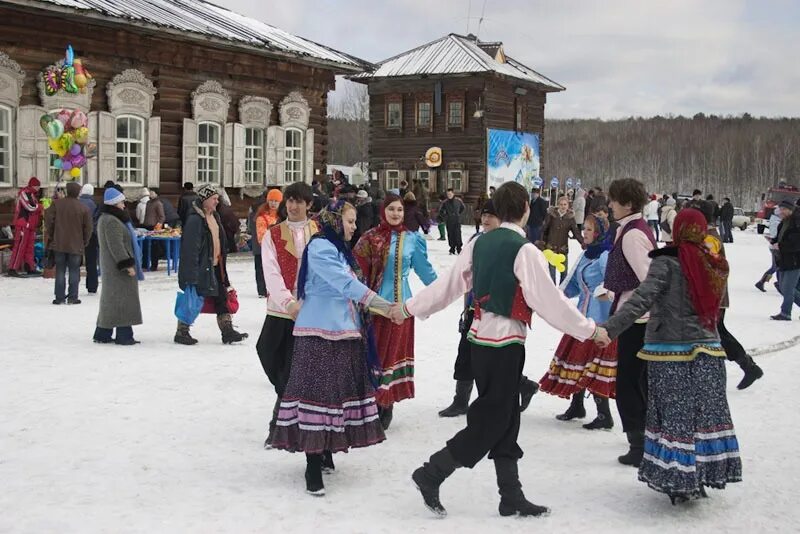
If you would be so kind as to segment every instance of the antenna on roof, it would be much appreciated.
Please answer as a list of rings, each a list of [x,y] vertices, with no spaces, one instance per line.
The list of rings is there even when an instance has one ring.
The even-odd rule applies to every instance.
[[[469,34],[470,27],[471,7],[471,0],[469,0],[468,5],[467,24],[466,34]]]
[[[482,6],[481,16],[479,20],[478,28],[476,34],[476,40],[479,40],[481,25],[484,19],[485,9],[487,1],[488,0],[484,0],[483,7]]]

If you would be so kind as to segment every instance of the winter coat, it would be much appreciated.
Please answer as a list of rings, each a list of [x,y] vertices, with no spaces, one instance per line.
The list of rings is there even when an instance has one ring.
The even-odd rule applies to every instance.
[[[175,227],[179,225],[181,221],[179,216],[175,208],[169,200],[163,197],[159,197],[161,201],[163,207],[165,218],[165,222],[172,227]]]
[[[195,285],[200,296],[216,296],[220,290],[214,271],[213,259],[213,243],[211,233],[203,211],[199,201],[192,206],[183,229],[180,252],[180,259],[178,274],[179,287],[184,291],[188,285]],[[229,286],[226,267],[227,245],[226,237],[219,214],[215,210],[213,214],[219,227],[219,234],[221,255],[218,266],[222,271],[222,277],[225,287]]]
[[[561,284],[561,289],[568,298],[578,297],[578,308],[584,316],[591,318],[598,324],[608,320],[612,303],[610,300],[599,300],[600,296],[608,293],[603,286],[609,251],[603,251],[598,258],[591,259],[582,254],[578,261]]]
[[[574,213],[576,224],[580,225],[584,224],[586,203],[585,193],[582,189],[578,189],[576,192],[572,207]]]
[[[145,222],[147,206],[150,202],[149,196],[141,198],[136,205],[135,212],[136,218],[136,222],[139,227],[145,226]]]
[[[791,216],[783,220],[778,227],[777,236],[773,242],[778,244],[777,267],[781,271],[800,269],[800,209],[796,208]]]
[[[142,324],[142,316],[139,295],[138,281],[136,276],[131,276],[126,270],[136,264],[131,236],[125,222],[130,220],[127,212],[111,206],[103,206],[97,227],[102,278],[97,326],[108,329]]]
[[[458,197],[454,197],[451,199],[446,199],[441,205],[439,211],[439,215],[443,222],[450,223],[459,223],[460,219],[466,208],[463,202]]]
[[[150,199],[145,208],[145,213],[142,225],[147,228],[153,228],[158,224],[164,224],[166,221],[165,213],[163,204],[160,198]]]
[[[734,216],[734,206],[729,202],[725,202],[720,208],[720,212],[719,217],[722,221],[731,222]]]
[[[219,213],[226,238],[227,246],[226,253],[233,253],[237,252],[236,236],[240,229],[240,221],[231,207],[220,202],[217,207],[217,212]]]
[[[45,212],[45,221],[47,241],[46,248],[58,252],[82,255],[91,238],[94,229],[91,215],[78,198],[66,197],[56,200]]]
[[[548,212],[542,231],[542,239],[545,248],[550,249],[557,253],[567,254],[568,250],[568,239],[571,231],[573,238],[578,240],[582,245],[583,243],[581,234],[577,227],[572,210],[567,210],[564,215],[560,215],[557,208],[551,208]]]
[[[182,226],[185,226],[187,218],[192,209],[193,205],[199,198],[197,194],[193,191],[189,192],[186,192],[181,195],[178,202],[178,214],[180,218]]]
[[[420,211],[416,201],[404,201],[404,223],[407,229],[412,232],[417,232],[421,227],[426,235],[429,231],[429,222]]]
[[[539,226],[543,225],[547,215],[548,209],[547,203],[541,196],[536,199],[532,199],[530,205],[531,205],[528,226]]]
[[[370,229],[377,225],[378,214],[376,204],[369,198],[368,200],[360,204],[356,208],[357,215],[356,224],[359,235],[362,235]]]
[[[674,206],[666,205],[662,207],[660,223],[668,223],[670,231],[666,231],[663,226],[660,226],[662,241],[669,243],[673,242],[672,231],[674,227],[674,222],[677,215],[677,212]]]
[[[91,215],[93,224],[94,231],[96,231],[98,219],[100,214],[100,212],[97,205],[94,201],[91,195],[80,195],[79,200],[89,211]]]
[[[660,206],[657,200],[650,200],[646,205],[643,211],[644,218],[649,221],[658,221],[659,219],[658,211]]]
[[[715,326],[713,330],[703,328],[691,301],[686,278],[683,274],[677,255],[677,247],[666,247],[651,251],[649,256],[653,258],[646,278],[633,292],[630,298],[622,304],[604,326],[612,339],[616,338],[649,310],[650,317],[646,327],[645,343],[674,343],[719,342],[719,336]]]

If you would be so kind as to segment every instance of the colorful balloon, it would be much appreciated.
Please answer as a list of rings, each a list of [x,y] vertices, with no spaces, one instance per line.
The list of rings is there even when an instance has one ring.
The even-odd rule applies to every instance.
[[[56,119],[61,122],[64,127],[68,127],[72,113],[69,109],[60,109],[56,115]]]
[[[56,120],[51,120],[46,126],[45,131],[49,139],[59,140],[64,133],[64,127],[60,121]]]
[[[70,93],[75,94],[79,92],[79,88],[75,83],[75,71],[74,67],[70,66],[65,66],[62,71],[61,84],[62,89]]]
[[[68,160],[62,159],[62,169],[65,171],[70,171],[72,168],[72,162]]]
[[[72,156],[77,156],[81,154],[82,148],[77,142],[71,146],[70,151],[69,151]]]
[[[47,114],[43,114],[40,118],[39,124],[42,129],[46,134],[47,132],[47,126],[50,122],[54,120],[54,119],[51,115]]]
[[[81,127],[74,130],[73,134],[77,143],[84,144],[88,141],[89,129],[86,127]]]
[[[76,167],[73,167],[70,172],[70,174],[73,178],[77,178],[81,176],[81,169]]]
[[[86,158],[83,154],[79,154],[72,157],[72,164],[73,168],[81,168],[85,166],[86,162]]]
[[[75,58],[73,64],[75,71],[75,83],[80,89],[84,89],[92,78],[92,76],[89,72],[82,64],[82,59]]]
[[[566,257],[564,254],[560,254],[556,253],[550,249],[546,249],[543,253],[549,264],[555,267],[556,270],[560,273],[564,272],[566,268],[564,264]]]
[[[61,86],[61,70],[59,66],[51,65],[44,70],[43,77],[45,92],[48,96],[52,96],[57,93]]]
[[[90,143],[85,146],[84,154],[86,158],[92,158],[97,156],[97,150],[98,152],[97,144],[95,143]]]
[[[66,48],[64,65],[69,67],[73,66],[74,60],[74,52],[73,48],[70,43]]]
[[[88,126],[88,119],[87,115],[83,112],[79,110],[74,110],[71,115],[69,122],[69,127],[74,128],[72,129],[84,128]]]
[[[63,169],[63,161],[59,158],[54,161],[53,165],[55,168],[60,170]]]
[[[65,151],[65,153],[68,152],[74,143],[74,136],[69,133],[65,133],[59,138],[61,149]]]

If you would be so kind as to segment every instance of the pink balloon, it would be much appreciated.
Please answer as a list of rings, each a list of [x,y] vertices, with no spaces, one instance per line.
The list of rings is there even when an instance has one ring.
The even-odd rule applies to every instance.
[[[75,142],[70,149],[70,153],[72,156],[76,156],[80,154],[82,149],[80,145],[76,143]]]
[[[75,129],[88,126],[88,119],[85,113],[79,110],[75,110],[72,114],[70,121],[70,126]]]

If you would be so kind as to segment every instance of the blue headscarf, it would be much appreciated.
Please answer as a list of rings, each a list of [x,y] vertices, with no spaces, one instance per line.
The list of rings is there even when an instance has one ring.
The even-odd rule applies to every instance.
[[[613,246],[613,236],[609,230],[610,224],[599,217],[591,217],[595,224],[596,230],[596,237],[594,241],[585,248],[585,257],[592,259],[598,258],[603,252],[611,250]]]
[[[355,209],[343,199],[331,203],[318,214],[319,232],[312,236],[304,250],[297,280],[297,287],[298,299],[304,299],[308,272],[308,252],[312,241],[316,239],[325,239],[334,245],[337,250],[345,259],[361,283],[366,284],[362,271],[356,260],[344,235],[344,227],[342,219],[342,214],[345,208]],[[379,380],[382,370],[378,356],[377,345],[371,316],[366,307],[358,303],[354,303],[358,308],[361,321],[361,333],[366,345],[366,361],[368,369],[368,376],[374,388],[379,387]]]

